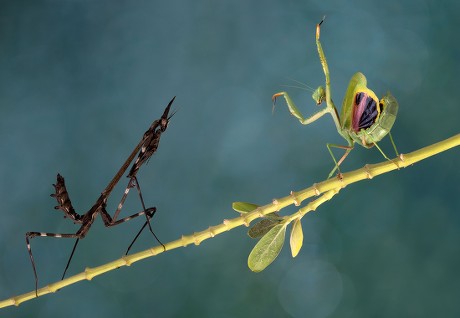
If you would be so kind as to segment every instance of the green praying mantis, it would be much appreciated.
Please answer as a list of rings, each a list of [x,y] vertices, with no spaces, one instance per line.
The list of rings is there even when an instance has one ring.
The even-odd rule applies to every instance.
[[[398,152],[390,132],[396,118],[398,110],[398,103],[394,97],[389,92],[379,100],[374,92],[367,87],[367,81],[365,76],[360,71],[353,75],[348,86],[342,105],[340,118],[332,100],[331,93],[329,68],[320,41],[320,27],[324,21],[324,17],[316,27],[316,43],[320,61],[325,75],[325,89],[321,86],[314,91],[312,97],[319,106],[325,100],[327,105],[321,110],[305,119],[297,107],[289,96],[287,92],[280,92],[273,95],[273,105],[275,105],[276,99],[281,96],[285,99],[290,112],[294,116],[304,125],[312,123],[328,113],[332,116],[338,132],[348,143],[346,146],[334,144],[327,144],[328,150],[335,164],[335,166],[327,177],[330,178],[337,169],[340,178],[341,174],[339,166],[353,149],[355,143],[367,148],[375,146],[386,159],[391,161],[376,143],[381,140],[388,134],[397,156]],[[338,162],[334,156],[331,148],[338,148],[346,150],[344,154]]]

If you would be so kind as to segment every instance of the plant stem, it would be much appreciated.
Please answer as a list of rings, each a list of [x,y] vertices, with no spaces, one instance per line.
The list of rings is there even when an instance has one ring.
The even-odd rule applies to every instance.
[[[94,268],[86,268],[84,272],[78,274],[68,278],[48,285],[38,290],[39,296],[51,293],[82,280],[90,280],[94,277],[123,266],[129,266],[133,263],[162,253],[174,249],[192,244],[198,245],[203,241],[242,225],[248,226],[254,220],[293,204],[297,206],[303,201],[311,197],[330,191],[329,193],[313,202],[292,215],[293,218],[297,217],[317,208],[321,204],[331,198],[341,189],[350,184],[366,179],[370,179],[381,174],[412,165],[417,162],[460,145],[460,133],[450,138],[407,154],[402,154],[391,161],[386,161],[376,164],[370,164],[354,171],[343,174],[341,178],[335,178],[314,184],[310,187],[296,192],[291,192],[288,196],[278,199],[274,199],[271,203],[259,207],[253,211],[232,219],[225,220],[220,224],[190,235],[183,236],[179,239],[165,244],[165,251],[161,245],[130,255],[121,257],[121,258]],[[36,297],[34,290],[24,294],[0,301],[0,308],[19,304]]]

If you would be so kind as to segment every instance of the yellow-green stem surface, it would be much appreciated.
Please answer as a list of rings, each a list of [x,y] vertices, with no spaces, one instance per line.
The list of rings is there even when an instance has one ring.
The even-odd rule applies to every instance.
[[[292,215],[293,219],[308,212],[316,209],[319,205],[333,197],[339,190],[350,184],[366,179],[370,179],[384,173],[409,166],[417,162],[452,148],[460,145],[460,133],[450,138],[407,154],[402,154],[397,158],[376,164],[370,164],[351,172],[345,173],[339,178],[334,178],[321,182],[303,190],[292,192],[287,196],[279,199],[275,199],[267,205],[259,207],[253,211],[232,219],[226,219],[222,223],[199,232],[183,236],[179,239],[165,244],[165,251],[161,245],[130,255],[121,257],[121,258],[94,268],[87,268],[81,273],[38,289],[38,296],[53,293],[62,288],[83,280],[90,280],[94,277],[123,266],[128,266],[140,260],[160,254],[167,251],[192,244],[198,245],[203,241],[242,225],[248,226],[254,220],[293,204],[297,206],[306,199],[332,190],[328,196],[319,198]],[[9,298],[0,302],[0,308],[14,305],[17,306],[21,303],[37,297],[34,290],[27,293]]]

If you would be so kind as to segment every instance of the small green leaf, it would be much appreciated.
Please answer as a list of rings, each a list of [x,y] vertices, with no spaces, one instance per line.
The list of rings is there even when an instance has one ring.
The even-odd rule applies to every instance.
[[[248,236],[254,239],[256,239],[260,238],[270,231],[275,225],[279,224],[279,220],[266,219],[262,219],[249,229],[248,234]]]
[[[237,212],[242,213],[246,213],[251,212],[260,206],[258,205],[246,202],[233,202],[232,204],[232,208]]]
[[[290,242],[291,252],[293,257],[297,256],[302,246],[303,242],[303,234],[301,222],[300,218],[296,219],[294,223],[291,231]]]
[[[286,226],[285,224],[278,224],[271,229],[267,234],[260,239],[251,252],[248,258],[248,265],[251,270],[255,272],[259,272],[263,270],[270,264],[274,261],[280,252],[284,243],[285,238]]]
[[[273,213],[270,213],[266,215],[265,215],[267,219],[269,219],[275,221],[279,221],[283,220],[283,217],[281,216],[276,212],[271,212]]]

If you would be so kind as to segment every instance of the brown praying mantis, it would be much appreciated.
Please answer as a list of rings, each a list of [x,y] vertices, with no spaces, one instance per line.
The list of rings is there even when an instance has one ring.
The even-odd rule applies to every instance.
[[[297,107],[289,96],[287,92],[280,92],[273,95],[273,105],[275,105],[276,99],[281,96],[285,99],[290,112],[294,116],[304,125],[312,123],[328,113],[332,116],[338,132],[347,142],[348,146],[327,143],[328,150],[335,164],[335,166],[327,177],[330,178],[337,169],[340,177],[341,173],[339,167],[354,147],[355,142],[366,148],[372,148],[374,145],[386,159],[391,161],[385,154],[377,144],[381,140],[388,134],[397,156],[398,152],[390,132],[396,118],[398,110],[398,103],[394,97],[389,92],[379,100],[374,92],[367,87],[367,81],[365,76],[360,71],[353,75],[348,86],[342,105],[340,118],[331,96],[330,77],[328,65],[320,41],[320,28],[325,18],[316,26],[316,43],[320,61],[325,75],[325,90],[321,85],[314,91],[312,97],[319,106],[325,100],[327,105],[321,110],[305,119]],[[346,150],[344,154],[338,162],[334,156],[331,148],[338,148]]]
[[[137,173],[142,165],[147,162],[158,149],[161,136],[166,130],[170,120],[175,113],[170,114],[170,108],[175,99],[174,96],[165,109],[161,118],[152,122],[151,126],[144,134],[141,140],[132,152],[105,189],[101,193],[99,197],[94,204],[86,213],[82,214],[76,212],[71,202],[65,183],[64,178],[59,174],[57,174],[57,182],[53,185],[56,191],[50,196],[56,199],[58,204],[55,209],[60,210],[64,213],[64,217],[70,219],[76,224],[81,224],[80,229],[73,233],[27,232],[25,236],[26,243],[35,279],[35,293],[38,298],[38,276],[34,259],[30,243],[30,239],[37,237],[72,238],[76,239],[61,279],[63,280],[68,269],[79,241],[86,236],[97,216],[100,215],[106,227],[112,227],[131,220],[142,215],[146,216],[146,221],[127,249],[125,255],[127,255],[133,245],[146,226],[157,241],[165,248],[162,242],[158,239],[151,226],[150,221],[156,212],[156,207],[146,208],[137,177]],[[128,175],[129,181],[121,200],[113,216],[108,213],[106,209],[108,199],[113,190],[134,159],[137,153],[137,158],[132,165]],[[119,219],[118,217],[121,211],[130,189],[135,187],[137,188],[139,197],[143,210],[130,216]]]

